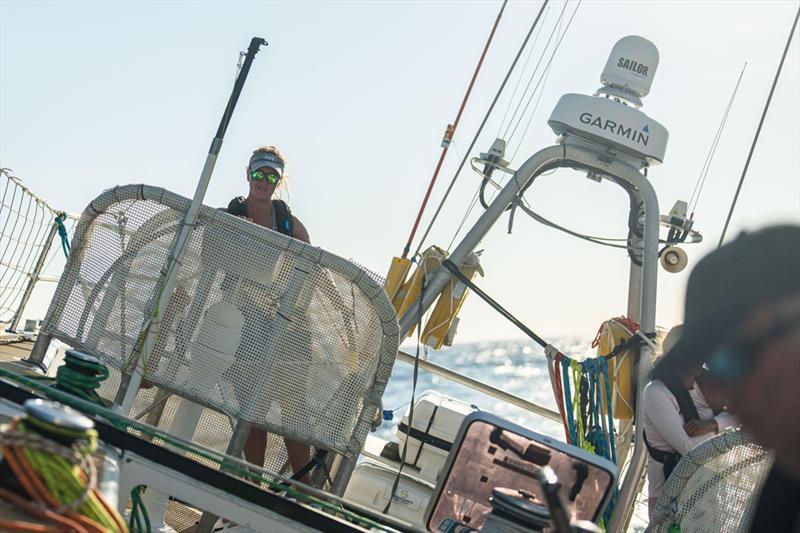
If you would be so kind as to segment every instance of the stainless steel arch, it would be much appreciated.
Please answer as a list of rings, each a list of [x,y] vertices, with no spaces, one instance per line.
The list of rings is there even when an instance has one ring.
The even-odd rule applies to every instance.
[[[632,187],[634,196],[644,207],[644,235],[642,239],[642,267],[632,266],[629,281],[629,310],[639,315],[631,317],[638,320],[643,332],[652,332],[655,327],[657,284],[659,222],[659,208],[656,194],[648,179],[633,165],[610,154],[602,147],[593,148],[571,142],[569,138],[562,144],[545,148],[534,154],[522,165],[449,256],[452,262],[459,264],[473,251],[517,195],[534,179],[548,169],[564,167],[593,172],[623,181]],[[629,517],[629,511],[633,504],[637,487],[646,463],[647,456],[642,437],[641,412],[637,410],[635,418],[636,436],[630,464],[621,485],[615,508],[608,526],[608,531],[621,531]],[[400,337],[405,336],[417,322],[420,312],[424,313],[434,302],[451,278],[449,271],[441,266],[430,277],[420,303],[418,298],[400,318]],[[638,364],[637,375],[636,405],[640,404],[642,390],[651,370],[651,348],[645,344]]]

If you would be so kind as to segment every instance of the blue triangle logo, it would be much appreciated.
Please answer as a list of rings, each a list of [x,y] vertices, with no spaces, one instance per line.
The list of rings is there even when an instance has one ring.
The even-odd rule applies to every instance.
[[[647,125],[645,125],[642,129],[643,132],[645,133],[649,133],[649,126]]]

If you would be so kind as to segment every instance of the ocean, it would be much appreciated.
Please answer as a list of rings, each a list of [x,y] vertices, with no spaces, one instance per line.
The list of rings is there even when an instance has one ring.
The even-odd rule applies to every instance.
[[[459,344],[428,353],[427,360],[507,392],[552,409],[556,408],[543,349],[531,340],[509,340]],[[453,397],[532,430],[563,440],[564,436],[563,428],[560,424],[421,369],[419,370],[416,392],[417,399],[425,390],[433,389],[442,394]],[[394,434],[401,419],[407,411],[412,392],[413,366],[404,362],[397,361],[383,398],[383,409],[393,411],[393,420],[384,422],[376,433],[385,440],[396,440]],[[591,339],[578,337],[562,337],[553,339],[552,343],[568,356],[579,358],[592,355]],[[408,342],[403,344],[403,350],[412,355],[416,354],[416,345]],[[421,359],[425,357],[420,346]]]
[[[459,344],[436,351],[430,351],[427,360],[507,392],[557,411],[543,349],[531,340],[506,340]],[[465,402],[536,432],[564,441],[564,430],[561,424],[547,419],[449,380],[419,369],[415,398],[430,389]],[[396,441],[397,427],[408,408],[412,392],[413,365],[397,361],[383,397],[383,409],[393,411],[392,420],[383,422],[375,433],[383,439]],[[567,336],[554,338],[550,341],[566,355],[579,359],[596,355],[589,337]],[[643,492],[638,497],[628,532],[641,533],[647,527],[646,485]],[[416,352],[416,343],[406,342],[401,349],[413,356]],[[421,358],[426,358],[420,346]]]

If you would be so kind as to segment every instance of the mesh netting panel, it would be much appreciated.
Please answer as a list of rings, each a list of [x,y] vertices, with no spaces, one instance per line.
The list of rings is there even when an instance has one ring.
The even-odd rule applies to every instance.
[[[11,323],[11,328],[16,329],[24,308],[26,290],[31,288],[32,276],[43,274],[54,258],[62,254],[60,246],[50,246],[54,237],[54,219],[60,213],[27,188],[20,179],[12,175],[9,169],[0,168],[0,323]]]
[[[752,442],[746,433],[737,428],[723,433],[699,445],[684,456],[669,478],[661,495],[658,500],[647,532],[666,533],[672,524],[678,524],[682,533],[707,532],[733,533],[747,530],[755,510],[756,497],[771,465],[771,456],[764,448]]]
[[[242,419],[273,432],[352,456],[359,451],[388,380],[397,350],[398,336],[396,316],[379,282],[363,268],[327,252],[205,206],[190,234],[170,303],[164,308],[160,335],[145,365],[146,379],[161,388],[197,402],[234,419]],[[78,225],[70,259],[42,329],[45,333],[100,356],[107,364],[124,372],[129,369],[137,340],[154,309],[169,254],[190,200],[157,188],[142,186],[123,186],[108,191],[89,204]]]
[[[155,387],[139,389],[133,405],[130,416],[140,422],[145,422],[163,431],[170,432],[181,398],[173,394]],[[206,406],[191,440],[197,444],[220,453],[225,453],[232,435],[236,420],[225,414]],[[282,437],[272,434],[267,434],[267,444],[264,464],[262,466],[269,472],[282,473],[286,466],[288,459]],[[104,381],[98,392],[103,398],[110,398],[115,395],[121,380],[121,373],[115,369],[111,369],[109,378]],[[219,464],[199,456],[193,456],[192,458],[212,468],[218,468]]]

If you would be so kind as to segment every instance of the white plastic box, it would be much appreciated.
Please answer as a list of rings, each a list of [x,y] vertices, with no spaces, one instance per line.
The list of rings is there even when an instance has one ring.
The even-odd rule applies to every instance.
[[[445,463],[451,446],[464,418],[475,410],[469,404],[441,394],[432,390],[426,390],[415,402],[411,433],[405,458],[406,463],[416,466],[420,471],[420,477],[435,484],[439,474]],[[397,430],[400,454],[402,458],[406,442],[408,419],[407,412]]]
[[[355,502],[380,512],[386,507],[396,476],[396,471],[370,461],[364,461],[357,465],[354,470],[344,495],[345,499]],[[434,488],[422,481],[413,479],[404,472],[401,477],[390,508],[388,514],[424,529],[424,514]]]

